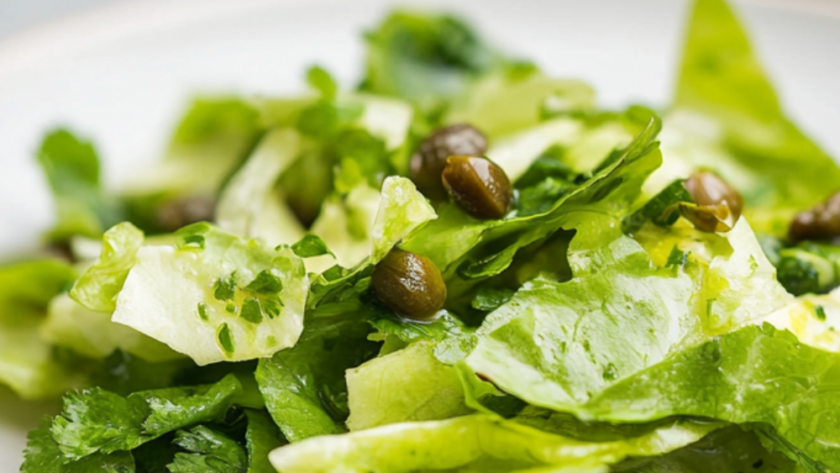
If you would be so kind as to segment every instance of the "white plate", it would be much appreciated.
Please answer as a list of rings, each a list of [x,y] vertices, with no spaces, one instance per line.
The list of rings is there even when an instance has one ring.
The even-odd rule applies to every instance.
[[[350,87],[359,78],[363,44],[358,33],[375,22],[393,2],[386,0],[158,0],[122,3],[33,30],[0,43],[0,252],[7,257],[18,249],[32,247],[52,219],[50,201],[32,155],[46,127],[63,124],[95,140],[105,161],[107,181],[114,184],[159,153],[186,98],[198,92],[234,92],[264,94],[300,91],[305,67],[315,62],[325,66]],[[505,49],[533,59],[554,75],[582,78],[596,86],[604,105],[620,106],[633,101],[664,106],[671,94],[687,3],[673,0],[602,0],[582,2],[574,0],[461,0],[457,2],[435,0],[422,2],[424,8],[452,7],[475,21],[487,37]],[[812,136],[836,156],[840,156],[840,92],[840,65],[836,49],[840,42],[840,5],[829,0],[764,1],[740,5],[764,64],[774,78],[791,116]],[[18,467],[27,429],[33,427],[46,404],[22,405],[5,390],[0,390],[0,471],[13,471]]]

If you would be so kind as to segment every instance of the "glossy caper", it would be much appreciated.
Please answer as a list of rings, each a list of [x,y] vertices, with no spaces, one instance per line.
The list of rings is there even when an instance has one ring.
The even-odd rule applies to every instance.
[[[447,196],[441,180],[441,175],[447,163],[448,156],[459,155],[484,155],[487,148],[487,139],[480,131],[468,124],[455,124],[438,129],[421,143],[418,151],[410,159],[410,176],[419,190],[427,197],[433,200],[443,200]]]
[[[469,214],[479,219],[500,219],[506,215],[513,200],[513,189],[509,179],[503,169],[491,161],[484,158],[471,156],[450,156],[447,165],[442,174],[442,180],[445,188],[455,201]]]
[[[823,202],[810,209],[797,214],[791,223],[789,230],[789,237],[794,240],[817,239],[831,239],[840,237],[840,190]]]
[[[731,230],[740,217],[743,209],[743,200],[739,193],[713,172],[707,171],[697,171],[686,180],[684,185],[694,201],[694,205],[681,205],[680,210],[683,216],[692,222],[697,229],[706,232],[723,232]]]
[[[441,274],[433,262],[428,258],[406,251],[394,248],[376,267],[371,275],[371,284],[376,294],[383,303],[401,316],[416,320],[428,320],[443,308],[446,298],[447,290]]]

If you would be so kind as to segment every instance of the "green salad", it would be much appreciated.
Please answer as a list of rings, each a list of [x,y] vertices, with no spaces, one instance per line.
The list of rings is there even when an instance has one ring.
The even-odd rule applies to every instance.
[[[537,65],[492,47],[463,20],[447,15],[395,11],[365,35],[364,78],[356,88],[343,91],[325,68],[313,66],[305,73],[310,92],[294,97],[206,97],[193,102],[172,136],[166,157],[117,193],[104,191],[94,144],[62,128],[47,134],[36,156],[54,196],[58,222],[44,237],[43,253],[0,267],[0,382],[25,399],[62,399],[60,410],[29,434],[22,473],[151,472],[191,473],[628,472],[639,473],[840,472],[840,288],[840,175],[840,167],[787,118],[736,17],[723,0],[695,0],[672,105],[662,111],[636,105],[618,111],[598,108],[592,88],[580,81],[548,77]]]

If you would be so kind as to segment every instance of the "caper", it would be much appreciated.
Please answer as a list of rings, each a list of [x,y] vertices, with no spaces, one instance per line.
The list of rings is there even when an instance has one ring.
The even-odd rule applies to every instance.
[[[724,232],[732,230],[740,217],[743,207],[743,200],[740,194],[714,173],[709,171],[697,171],[688,178],[684,184],[694,202],[693,204],[685,203],[680,205],[681,214],[693,223],[697,229],[706,232]]]
[[[791,223],[789,230],[789,237],[794,240],[817,239],[830,239],[840,237],[840,190],[826,200],[810,209],[797,214]]]
[[[371,275],[371,285],[381,301],[400,315],[415,320],[428,320],[443,307],[446,299],[447,290],[441,274],[433,262],[428,258],[406,251],[394,248],[376,267]]]
[[[503,169],[489,160],[484,158],[471,156],[452,156],[447,160],[447,165],[442,174],[442,180],[445,188],[455,201],[469,214],[479,219],[499,219],[505,216],[513,200],[513,192],[511,183]]]
[[[487,139],[480,131],[468,124],[455,124],[438,129],[421,143],[418,152],[411,157],[410,164],[411,178],[419,190],[427,197],[433,200],[443,200],[447,196],[441,180],[441,175],[447,163],[448,156],[459,155],[484,155],[487,148]]]
[[[159,207],[157,211],[157,221],[158,225],[163,232],[171,233],[186,225],[204,221],[213,221],[216,203],[213,198],[205,196],[190,196],[167,202]]]

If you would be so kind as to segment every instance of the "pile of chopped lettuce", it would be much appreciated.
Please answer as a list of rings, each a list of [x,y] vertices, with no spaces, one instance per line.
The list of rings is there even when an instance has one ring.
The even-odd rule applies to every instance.
[[[36,156],[54,196],[58,223],[45,235],[44,253],[0,267],[0,382],[25,399],[63,398],[62,410],[30,433],[22,473],[149,472],[193,473],[626,472],[840,472],[840,288],[840,247],[834,239],[790,239],[791,220],[839,190],[840,167],[786,118],[739,22],[723,0],[695,0],[673,104],[662,111],[635,105],[623,110],[601,110],[586,83],[546,76],[536,65],[498,52],[460,18],[396,11],[366,35],[365,78],[355,90],[342,90],[325,69],[313,65],[305,75],[310,91],[297,97],[205,97],[193,103],[174,133],[165,159],[115,194],[104,191],[97,152],[90,142],[64,129],[49,132]],[[449,124],[469,124],[488,138],[486,157],[501,168],[513,187],[513,205],[502,219],[477,219],[455,201],[428,199],[411,180],[410,159],[429,135]],[[426,322],[400,316],[378,297],[373,272],[395,247],[422,256],[440,271],[447,295],[443,310]],[[714,173],[742,197],[737,212],[721,214],[689,196],[685,180],[700,170]]]

